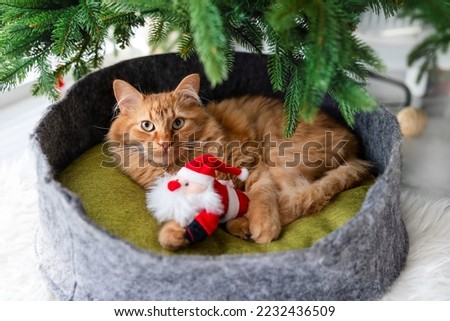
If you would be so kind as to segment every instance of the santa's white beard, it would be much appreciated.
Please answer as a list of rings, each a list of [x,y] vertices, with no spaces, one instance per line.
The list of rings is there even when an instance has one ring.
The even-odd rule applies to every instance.
[[[155,184],[147,193],[147,207],[149,210],[160,223],[171,220],[177,221],[181,226],[185,227],[194,220],[195,216],[200,212],[205,209],[210,213],[221,215],[223,212],[223,206],[220,197],[215,191],[212,185],[207,188],[207,190],[201,193],[192,195],[183,195],[182,187],[174,191],[170,191],[167,187],[168,182],[176,178],[177,177],[167,175],[157,180]]]

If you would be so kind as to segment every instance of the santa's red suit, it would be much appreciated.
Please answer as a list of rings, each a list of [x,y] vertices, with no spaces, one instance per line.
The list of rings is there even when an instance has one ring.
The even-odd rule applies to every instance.
[[[217,228],[219,224],[240,216],[242,216],[247,212],[249,201],[248,197],[241,191],[223,184],[216,180],[214,183],[214,189],[220,196],[224,209],[223,213],[215,213],[204,210],[197,214],[193,222],[190,223],[186,228],[186,237],[191,242],[198,242],[211,235]]]
[[[192,243],[200,241],[211,235],[217,228],[219,224],[240,216],[244,215],[247,211],[249,203],[249,198],[241,191],[233,187],[231,181],[218,181],[215,177],[215,171],[217,170],[223,173],[235,175],[240,179],[244,181],[248,176],[248,170],[244,168],[237,168],[224,163],[212,155],[207,154],[197,157],[188,163],[177,173],[177,177],[208,186],[213,186],[215,193],[219,195],[222,205],[219,212],[205,209],[198,213],[190,224],[186,228],[185,237]],[[177,180],[168,182],[168,189],[173,190],[178,188]]]

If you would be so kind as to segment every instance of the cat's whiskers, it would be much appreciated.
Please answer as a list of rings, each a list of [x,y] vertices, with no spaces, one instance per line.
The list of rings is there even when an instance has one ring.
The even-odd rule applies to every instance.
[[[95,125],[92,125],[92,127],[99,129],[100,129],[104,130],[109,131],[110,128],[103,127]]]
[[[176,142],[177,145],[183,145],[181,146],[188,145],[186,146],[193,145],[202,145],[214,143],[218,142],[215,140],[203,141],[195,140],[197,141]]]
[[[134,156],[138,156],[146,152],[144,148],[141,148],[137,145],[130,146],[128,145],[122,145],[117,147],[115,146],[109,148],[107,154],[110,153],[116,153],[120,155]]]
[[[114,153],[120,155],[121,162],[126,164],[125,167],[131,168],[135,168],[145,166],[150,162],[154,160],[154,148],[150,148],[145,146],[144,144],[137,143],[135,144],[129,144],[111,148],[110,147],[109,152]]]

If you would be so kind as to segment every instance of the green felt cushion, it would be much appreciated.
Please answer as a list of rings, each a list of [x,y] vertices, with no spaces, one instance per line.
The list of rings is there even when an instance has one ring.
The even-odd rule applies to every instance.
[[[135,183],[116,168],[105,166],[104,161],[108,162],[109,158],[102,153],[101,143],[87,151],[57,176],[61,183],[79,196],[90,219],[103,228],[140,248],[164,254],[174,254],[161,248],[157,239],[158,232],[160,227],[147,209],[144,189]],[[213,255],[276,252],[280,251],[301,249],[309,247],[318,240],[348,222],[359,210],[367,192],[374,181],[369,181],[361,186],[341,193],[327,206],[317,214],[300,219],[293,223],[284,227],[280,238],[268,244],[262,245],[239,239],[228,234],[221,228],[208,239],[176,253]]]

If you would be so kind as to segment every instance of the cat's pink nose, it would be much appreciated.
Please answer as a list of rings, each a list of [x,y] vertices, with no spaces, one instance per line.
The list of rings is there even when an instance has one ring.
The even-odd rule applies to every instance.
[[[159,142],[158,144],[165,150],[167,151],[170,145],[170,143],[168,142]]]

